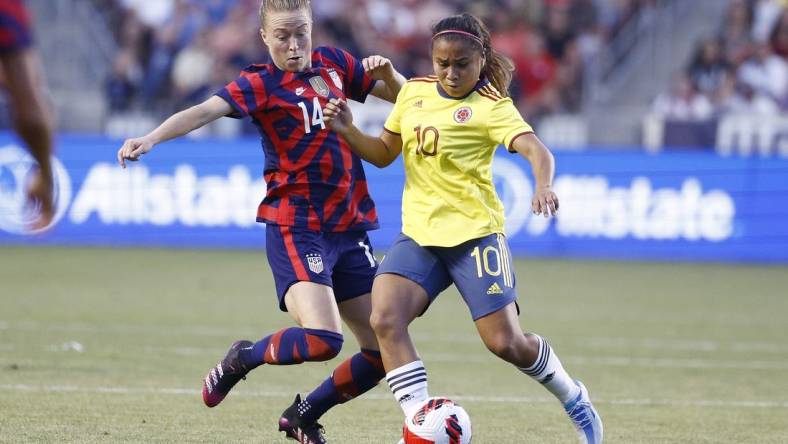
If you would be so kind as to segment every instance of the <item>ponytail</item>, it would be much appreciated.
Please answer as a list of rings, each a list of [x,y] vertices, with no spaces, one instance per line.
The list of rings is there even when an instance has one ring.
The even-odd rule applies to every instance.
[[[453,40],[458,39],[464,39],[470,42],[480,50],[485,59],[481,74],[488,79],[501,95],[508,97],[508,90],[512,80],[512,74],[514,70],[514,64],[509,58],[499,53],[492,47],[491,38],[489,31],[482,21],[473,15],[466,13],[445,18],[432,27],[433,39],[440,38]]]

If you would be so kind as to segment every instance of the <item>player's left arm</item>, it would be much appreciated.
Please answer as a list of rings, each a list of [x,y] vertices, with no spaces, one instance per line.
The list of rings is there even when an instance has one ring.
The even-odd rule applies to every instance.
[[[532,201],[532,210],[534,214],[543,214],[546,218],[556,213],[559,208],[559,201],[557,196],[552,190],[552,184],[555,168],[555,163],[553,155],[549,150],[538,138],[535,134],[529,132],[517,136],[511,143],[511,149],[521,155],[528,160],[531,165],[536,184],[534,195]]]
[[[379,55],[374,55],[363,59],[362,63],[365,73],[373,79],[377,81],[369,94],[387,101],[394,103],[400,90],[406,81],[405,77],[400,74],[394,67],[390,60]]]

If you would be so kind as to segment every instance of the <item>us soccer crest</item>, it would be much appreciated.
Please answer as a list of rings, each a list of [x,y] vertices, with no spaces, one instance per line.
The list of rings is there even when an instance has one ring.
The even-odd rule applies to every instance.
[[[336,71],[332,69],[333,70],[329,70],[329,75],[335,85],[338,89],[343,89],[343,84],[341,79],[339,75]]]
[[[316,274],[321,273],[324,269],[322,258],[319,254],[314,253],[306,254],[306,257],[309,269]]]
[[[316,76],[309,79],[309,82],[312,87],[320,96],[327,97],[329,96],[330,91],[328,86],[324,79],[320,76]]]

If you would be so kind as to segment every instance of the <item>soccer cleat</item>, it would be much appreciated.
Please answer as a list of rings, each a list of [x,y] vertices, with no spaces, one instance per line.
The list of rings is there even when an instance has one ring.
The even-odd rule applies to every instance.
[[[564,407],[578,432],[578,439],[581,444],[601,444],[603,440],[603,425],[601,419],[592,404],[586,387],[579,381],[575,381],[576,385],[580,388],[580,393],[576,398],[565,405]]]
[[[285,432],[286,436],[303,444],[324,444],[328,443],[324,435],[324,430],[322,425],[316,422],[306,422],[301,419],[298,413],[298,408],[301,403],[301,399],[300,394],[297,394],[294,401],[282,414],[279,420],[279,431]]]
[[[249,370],[244,367],[239,357],[239,352],[242,348],[246,348],[253,345],[252,341],[244,340],[240,340],[233,343],[227,353],[224,359],[209,371],[203,382],[203,399],[206,406],[213,407],[221,403],[235,384],[245,378]]]

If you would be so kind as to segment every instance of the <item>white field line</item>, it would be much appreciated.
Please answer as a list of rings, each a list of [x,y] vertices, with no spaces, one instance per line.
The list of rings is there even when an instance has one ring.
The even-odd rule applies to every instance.
[[[654,338],[650,337],[638,338],[606,337],[585,336],[563,339],[559,342],[569,343],[587,349],[603,350],[635,348],[639,349],[708,352],[725,352],[779,354],[788,354],[788,343],[749,341],[726,341],[699,339],[667,338]],[[0,320],[0,330],[23,331],[40,331],[86,333],[111,333],[161,335],[173,336],[178,335],[212,336],[233,338],[244,336],[252,338],[262,337],[266,329],[261,327],[257,332],[250,329],[213,328],[192,326],[168,326],[135,324],[131,325],[116,324],[103,326],[88,324],[61,324],[41,323],[33,321],[8,321]],[[455,335],[438,333],[429,335],[419,334],[412,335],[417,343],[470,343],[481,344],[480,338],[475,334],[465,334]]]
[[[602,367],[630,367],[680,369],[744,370],[788,370],[788,361],[742,360],[719,360],[696,358],[638,357],[622,356],[598,356],[564,355],[560,357],[564,363],[581,366]],[[422,357],[425,362],[433,362],[467,364],[482,364],[494,362],[498,359],[491,354],[485,353],[470,353],[460,354],[423,352]],[[175,347],[143,346],[143,352],[158,355],[198,356],[207,358],[220,358],[227,350],[223,348]],[[78,350],[66,348],[65,344],[43,347],[43,351],[55,353],[90,352],[88,347]],[[0,344],[0,351],[14,351],[18,348],[12,344]],[[106,347],[100,347],[99,351],[106,350]]]
[[[0,384],[0,390],[45,393],[88,393],[122,395],[178,395],[194,397],[199,397],[201,392],[192,388],[156,388],[134,387],[87,387],[62,385]],[[701,400],[655,399],[648,398],[638,399],[609,399],[599,398],[594,400],[595,404],[642,406],[708,407],[735,408],[788,408],[788,400]],[[548,397],[471,395],[448,395],[452,400],[487,403],[556,403],[556,399]],[[260,391],[240,391],[234,392],[234,396],[272,398],[292,398],[292,392]],[[358,399],[375,400],[384,400],[394,402],[390,394],[368,393]]]

